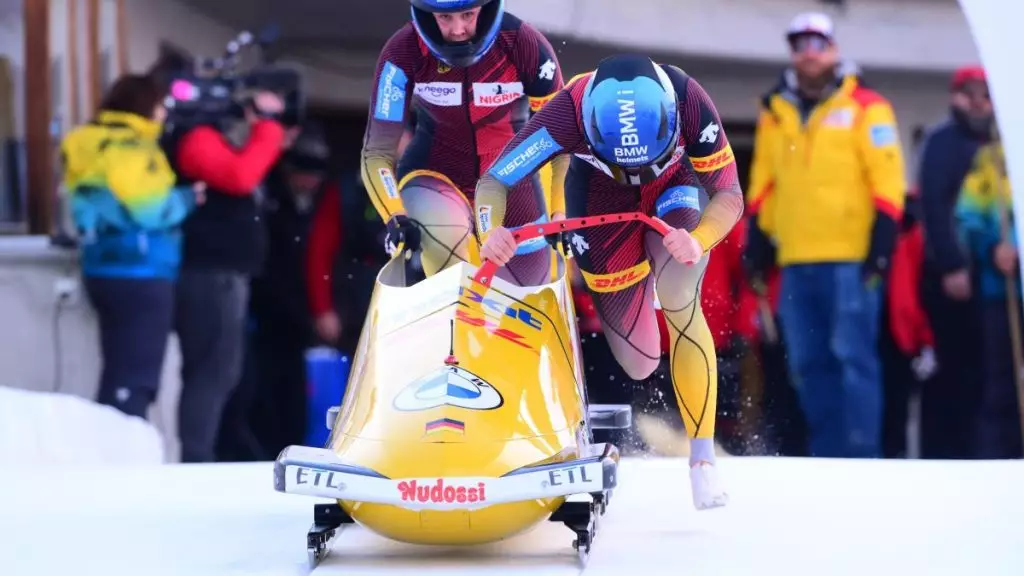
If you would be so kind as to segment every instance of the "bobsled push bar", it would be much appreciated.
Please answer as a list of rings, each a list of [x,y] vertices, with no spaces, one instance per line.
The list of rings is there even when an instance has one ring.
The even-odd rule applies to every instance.
[[[667,234],[672,230],[668,226],[656,219],[640,212],[630,212],[566,219],[535,225],[527,225],[511,230],[516,244],[539,237],[610,224],[638,221],[643,223],[663,235]],[[498,268],[498,264],[489,260],[484,262],[472,280],[488,288]]]
[[[600,443],[585,446],[580,458],[556,463],[528,466],[511,471],[499,477],[406,478],[392,479],[371,469],[344,462],[330,449],[301,446],[288,446],[275,461],[274,482],[275,491],[333,499],[391,505],[412,510],[468,510],[496,504],[543,499],[589,493],[600,493],[613,489],[617,482],[616,472],[619,457],[617,448],[612,444]],[[418,498],[419,488],[428,488],[441,494],[436,497]]]

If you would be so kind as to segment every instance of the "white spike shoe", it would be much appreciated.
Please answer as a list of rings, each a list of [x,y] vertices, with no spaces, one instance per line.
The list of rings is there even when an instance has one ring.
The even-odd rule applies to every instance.
[[[702,461],[690,466],[690,476],[693,500],[693,504],[697,510],[705,510],[724,506],[728,503],[729,498],[716,468],[712,463]]]

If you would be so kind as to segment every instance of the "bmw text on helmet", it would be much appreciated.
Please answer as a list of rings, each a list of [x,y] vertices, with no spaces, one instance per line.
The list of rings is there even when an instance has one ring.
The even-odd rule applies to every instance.
[[[618,118],[620,129],[620,146],[614,148],[615,161],[624,164],[645,164],[649,162],[648,145],[640,145],[639,136],[636,126],[636,101],[632,98],[634,91],[629,89],[618,90],[619,114]]]

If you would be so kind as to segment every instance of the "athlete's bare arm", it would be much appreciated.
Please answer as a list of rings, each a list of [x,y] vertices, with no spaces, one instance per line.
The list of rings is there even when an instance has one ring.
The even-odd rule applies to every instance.
[[[716,108],[710,97],[698,82],[673,66],[664,66],[679,94],[683,136],[688,156],[699,179],[710,199],[692,236],[698,240],[705,251],[709,251],[725,238],[743,214],[744,200],[733,153]]]
[[[413,93],[413,80],[416,61],[419,57],[414,32],[405,27],[390,38],[382,50],[377,64],[368,120],[361,157],[361,174],[364,185],[375,208],[385,223],[394,215],[405,213],[394,173],[399,147],[406,125]]]
[[[523,22],[516,45],[516,60],[522,63],[521,68],[524,79],[524,91],[529,100],[531,117],[540,111],[565,85],[559,60],[552,46],[545,36],[530,24]],[[564,183],[570,162],[570,156],[562,154],[551,160],[551,173],[550,194],[551,204],[547,209],[549,216],[558,213],[565,214]]]
[[[509,190],[520,181],[531,176],[558,155],[568,155],[579,151],[583,145],[583,138],[576,119],[576,107],[569,92],[564,88],[529,120],[525,126],[506,145],[501,155],[478,181],[476,191],[476,224],[481,243],[485,242],[488,232],[503,224]]]

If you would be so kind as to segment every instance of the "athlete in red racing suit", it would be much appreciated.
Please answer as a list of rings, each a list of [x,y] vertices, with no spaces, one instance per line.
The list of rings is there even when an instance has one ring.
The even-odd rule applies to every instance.
[[[506,206],[519,204],[519,183],[558,155],[573,155],[564,188],[568,218],[637,211],[658,217],[674,230],[663,238],[636,222],[603,226],[571,233],[567,241],[595,302],[606,337],[615,357],[630,377],[640,381],[652,373],[660,359],[660,336],[653,301],[655,289],[669,327],[671,378],[691,443],[691,481],[695,508],[703,509],[726,505],[728,497],[716,473],[713,440],[717,399],[717,362],[713,340],[701,309],[700,288],[710,250],[727,235],[743,213],[743,198],[733,154],[714,104],[699,83],[674,66],[660,66],[643,56],[616,56],[603,60],[595,71],[576,77],[521,129],[477,186],[477,203],[491,207],[487,214],[477,214],[483,245],[481,257],[504,264],[515,250],[511,233],[503,226],[516,226],[504,217]],[[698,187],[704,188],[710,200],[704,206]]]
[[[473,230],[473,197],[477,179],[526,120],[564,85],[559,64],[551,45],[539,31],[503,10],[504,0],[411,0],[413,19],[388,40],[379,58],[361,161],[362,179],[375,207],[388,226],[389,253],[400,240],[413,250],[419,244],[424,272],[429,276],[460,261],[469,261],[479,250]],[[502,276],[519,285],[544,283],[549,277],[551,254],[544,241],[522,246]],[[508,224],[517,225],[548,221],[549,215],[539,178],[535,175],[516,184],[516,200],[506,209]],[[407,117],[414,110],[417,120],[414,135],[396,167],[397,149]],[[561,185],[569,162],[553,164],[552,191],[562,198]]]

